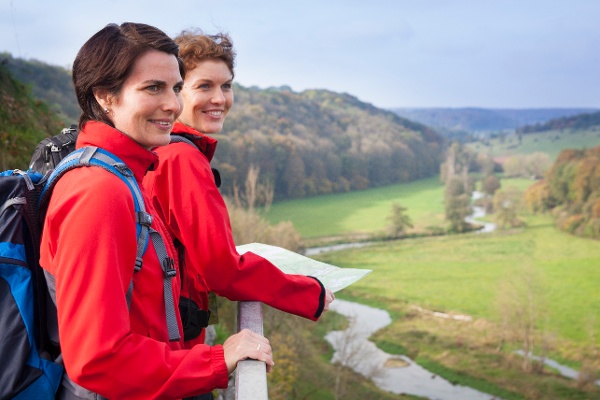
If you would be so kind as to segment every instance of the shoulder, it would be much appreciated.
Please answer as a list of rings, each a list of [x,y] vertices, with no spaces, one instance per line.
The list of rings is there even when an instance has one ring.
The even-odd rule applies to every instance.
[[[166,169],[172,169],[176,171],[181,169],[186,170],[201,170],[210,169],[210,163],[204,154],[196,147],[188,143],[180,142],[176,142],[154,149],[159,159],[157,170]]]
[[[100,167],[94,166],[87,167],[79,167],[65,173],[56,184],[52,192],[51,199],[51,203],[58,204],[62,203],[66,205],[80,203],[87,207],[94,207],[99,210],[106,211],[114,211],[115,208],[120,208],[124,204],[129,204],[133,205],[133,198],[130,190],[120,177]]]

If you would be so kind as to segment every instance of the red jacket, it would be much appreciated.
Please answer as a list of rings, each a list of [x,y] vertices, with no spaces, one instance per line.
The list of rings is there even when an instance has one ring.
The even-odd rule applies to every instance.
[[[195,129],[177,122],[173,130],[173,134],[182,133],[193,134],[201,151],[185,143],[175,143],[155,149],[159,157],[159,167],[145,176],[143,183],[152,200],[154,207],[170,229],[171,234],[185,246],[185,278],[182,293],[191,297],[202,308],[207,309],[207,292],[211,291],[235,301],[245,300],[260,301],[284,311],[314,320],[318,319],[324,307],[325,291],[318,279],[297,275],[286,275],[267,260],[251,252],[239,255],[236,250],[227,209],[223,199],[215,184],[213,174],[209,163],[214,153],[217,141],[210,137],[202,135]]]
[[[183,350],[183,342],[169,342],[166,322],[163,289],[163,273],[153,246],[150,242],[144,255],[142,270],[135,273],[131,310],[127,309],[125,294],[132,277],[137,245],[133,198],[129,189],[118,177],[97,167],[84,167],[67,172],[57,184],[50,202],[44,228],[41,246],[41,266],[55,277],[60,341],[66,371],[72,380],[87,389],[112,399],[135,399],[180,398],[207,392],[216,387],[226,388],[228,375],[221,346],[198,345],[189,350]],[[138,183],[152,165],[157,163],[157,156],[113,128],[98,122],[88,122],[78,138],[77,147],[91,145],[101,147],[123,160],[133,172]],[[152,227],[163,235],[169,254],[176,254],[166,230],[146,197],[147,212],[154,215]],[[179,299],[179,277],[173,281],[173,298]]]

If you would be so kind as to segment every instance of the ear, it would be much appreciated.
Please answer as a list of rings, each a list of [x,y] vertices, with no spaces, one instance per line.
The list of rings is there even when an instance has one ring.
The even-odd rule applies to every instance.
[[[108,109],[110,109],[110,107],[113,101],[113,97],[107,90],[101,89],[98,89],[94,90],[94,96],[99,104],[103,110]]]

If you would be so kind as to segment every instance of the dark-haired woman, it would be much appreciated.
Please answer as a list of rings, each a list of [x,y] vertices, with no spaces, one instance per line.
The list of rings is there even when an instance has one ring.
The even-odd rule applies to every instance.
[[[145,201],[147,212],[152,216],[151,227],[164,239],[165,253],[152,241],[148,243],[139,271],[134,272],[137,254],[136,215],[131,191],[119,177],[99,167],[81,167],[67,172],[58,182],[49,203],[42,239],[40,264],[54,282],[61,350],[66,371],[58,396],[63,399],[94,398],[91,392],[110,399],[175,399],[192,396],[227,386],[227,377],[239,360],[251,357],[272,365],[271,349],[265,337],[246,331],[233,336],[222,346],[199,345],[184,351],[181,322],[177,313],[174,332],[170,332],[165,317],[169,313],[168,298],[174,299],[176,309],[179,296],[179,277],[175,272],[169,289],[165,288],[165,264],[170,275],[179,268],[169,233],[149,201]],[[145,24],[125,23],[120,25],[110,24],[91,37],[80,50],[73,64],[73,80],[78,101],[82,110],[77,147],[95,146],[116,156],[128,167],[139,184],[145,173],[158,163],[158,157],[150,150],[169,143],[171,130],[182,109],[181,89],[185,72],[178,56],[178,46],[159,29]],[[127,295],[132,280],[133,288],[128,302]]]

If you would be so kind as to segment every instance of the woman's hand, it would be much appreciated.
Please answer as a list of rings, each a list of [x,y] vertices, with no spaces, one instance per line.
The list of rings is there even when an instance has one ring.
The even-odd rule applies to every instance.
[[[333,292],[329,289],[326,289],[325,303],[324,305],[323,312],[328,311],[329,307],[329,305],[334,299],[335,301],[335,296]]]
[[[228,373],[232,373],[235,369],[239,361],[247,359],[253,359],[266,362],[267,372],[271,372],[272,368],[274,364],[272,356],[272,349],[268,339],[247,329],[245,329],[233,335],[225,341],[223,345],[225,361],[228,369]]]

